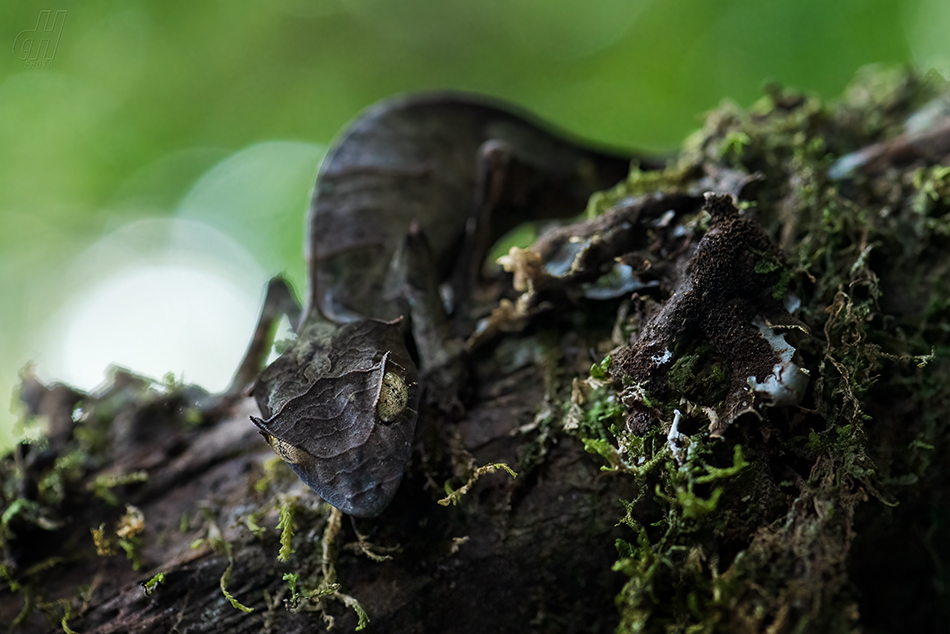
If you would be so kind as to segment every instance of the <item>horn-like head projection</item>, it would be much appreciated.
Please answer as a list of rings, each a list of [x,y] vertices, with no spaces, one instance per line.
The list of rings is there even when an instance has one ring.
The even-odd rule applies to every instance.
[[[398,488],[410,454],[417,414],[418,392],[416,367],[405,348],[403,336],[397,324],[371,320],[364,320],[341,326],[320,322],[305,328],[293,346],[263,372],[253,391],[265,419],[251,418],[275,451],[305,483],[330,504],[351,515],[366,517],[378,515],[388,505]]]

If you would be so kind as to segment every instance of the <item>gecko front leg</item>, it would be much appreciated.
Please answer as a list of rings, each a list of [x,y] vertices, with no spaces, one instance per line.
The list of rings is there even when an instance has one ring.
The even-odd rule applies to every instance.
[[[444,412],[458,415],[462,408],[461,402],[468,376],[466,352],[462,341],[453,332],[438,286],[433,257],[427,238],[418,222],[412,222],[398,253],[395,264],[402,287],[401,292],[409,308],[412,335],[419,358],[427,403],[434,405]]]

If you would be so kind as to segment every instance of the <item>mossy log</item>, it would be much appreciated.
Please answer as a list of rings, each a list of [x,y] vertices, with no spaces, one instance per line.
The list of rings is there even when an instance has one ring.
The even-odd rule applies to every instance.
[[[472,359],[472,394],[458,419],[423,410],[410,466],[395,500],[379,518],[352,521],[332,512],[277,459],[248,420],[257,410],[249,400],[218,420],[204,420],[194,405],[205,396],[194,387],[152,382],[118,370],[108,388],[92,396],[24,377],[21,395],[26,441],[0,463],[3,497],[0,620],[23,632],[316,631],[442,632],[834,632],[939,631],[950,616],[950,472],[938,457],[950,449],[950,130],[942,80],[878,71],[864,73],[834,105],[775,88],[747,111],[728,104],[713,112],[664,171],[634,171],[621,186],[593,197],[590,221],[555,232],[506,259],[516,287],[491,317]],[[717,268],[699,263],[724,254],[734,263]],[[556,276],[548,263],[569,258]]]

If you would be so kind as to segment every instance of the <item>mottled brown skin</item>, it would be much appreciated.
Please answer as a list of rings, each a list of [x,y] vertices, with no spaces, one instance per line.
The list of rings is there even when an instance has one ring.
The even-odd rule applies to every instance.
[[[436,286],[449,279],[458,298],[471,287],[484,254],[498,236],[520,223],[537,218],[563,217],[580,214],[592,192],[611,186],[627,175],[631,156],[588,149],[546,129],[509,106],[487,98],[459,93],[433,93],[393,99],[371,107],[351,124],[329,152],[318,175],[308,220],[309,299],[295,344],[259,376],[252,390],[265,419],[253,419],[275,450],[308,485],[330,503],[353,516],[378,516],[398,489],[410,452],[420,394],[417,365],[405,345],[410,327],[421,366],[443,393],[460,386],[461,348],[450,333]],[[287,287],[279,280],[270,284],[276,303],[289,305]],[[258,328],[269,326],[277,310],[267,309]]]

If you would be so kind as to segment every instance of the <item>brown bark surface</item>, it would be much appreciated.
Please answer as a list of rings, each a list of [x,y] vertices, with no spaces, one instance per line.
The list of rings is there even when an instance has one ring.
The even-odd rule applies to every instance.
[[[112,489],[121,502],[113,507],[88,494],[64,503],[56,531],[27,527],[8,543],[8,554],[21,571],[54,555],[69,559],[41,578],[44,607],[22,624],[22,632],[58,631],[56,616],[66,613],[56,599],[73,600],[80,585],[90,586],[82,597],[81,616],[67,620],[69,628],[82,632],[258,632],[310,632],[327,627],[322,611],[286,610],[288,592],[283,573],[300,572],[300,585],[320,575],[322,536],[329,510],[280,463],[277,481],[265,492],[254,490],[273,454],[247,418],[257,410],[249,399],[232,416],[206,427],[183,429],[181,395],[161,396],[142,392],[137,380],[119,374],[117,388],[100,397],[81,400],[88,421],[98,409],[120,403],[109,430],[111,448],[98,473],[148,472],[148,481]],[[631,483],[599,472],[598,465],[577,440],[564,438],[543,448],[548,455],[514,479],[502,471],[483,476],[456,506],[438,506],[439,472],[455,459],[463,475],[472,457],[477,465],[504,462],[517,469],[527,435],[517,429],[532,422],[544,394],[538,368],[522,364],[505,374],[496,363],[518,350],[510,345],[507,350],[485,356],[478,365],[479,392],[461,422],[425,421],[411,468],[393,504],[379,518],[342,523],[336,566],[340,591],[357,599],[372,619],[368,631],[544,632],[611,631],[619,620],[612,600],[624,582],[621,574],[612,571],[617,520],[624,512],[619,500],[631,498]],[[124,503],[136,506],[145,517],[138,571],[121,552],[98,558],[89,531],[105,521],[108,529],[122,515]],[[294,499],[297,529],[289,562],[278,563],[279,535],[274,495]],[[62,387],[50,391],[33,383],[36,405],[52,418],[69,421],[77,395]],[[234,565],[227,587],[236,599],[255,611],[247,614],[232,607],[221,591],[220,579],[229,559],[206,543],[193,550],[191,544],[211,531],[231,544]],[[330,600],[325,613],[335,618],[334,631],[352,631],[357,625],[356,612]],[[347,546],[356,541],[356,529],[382,552],[392,552],[388,561],[377,562]],[[23,605],[21,596],[5,592],[0,599],[0,621],[12,623]],[[241,523],[248,514],[271,505],[258,539]],[[166,581],[147,597],[141,584],[159,572],[166,572]],[[72,435],[72,425],[64,424],[63,438]],[[520,344],[529,348],[537,343],[529,338]]]

